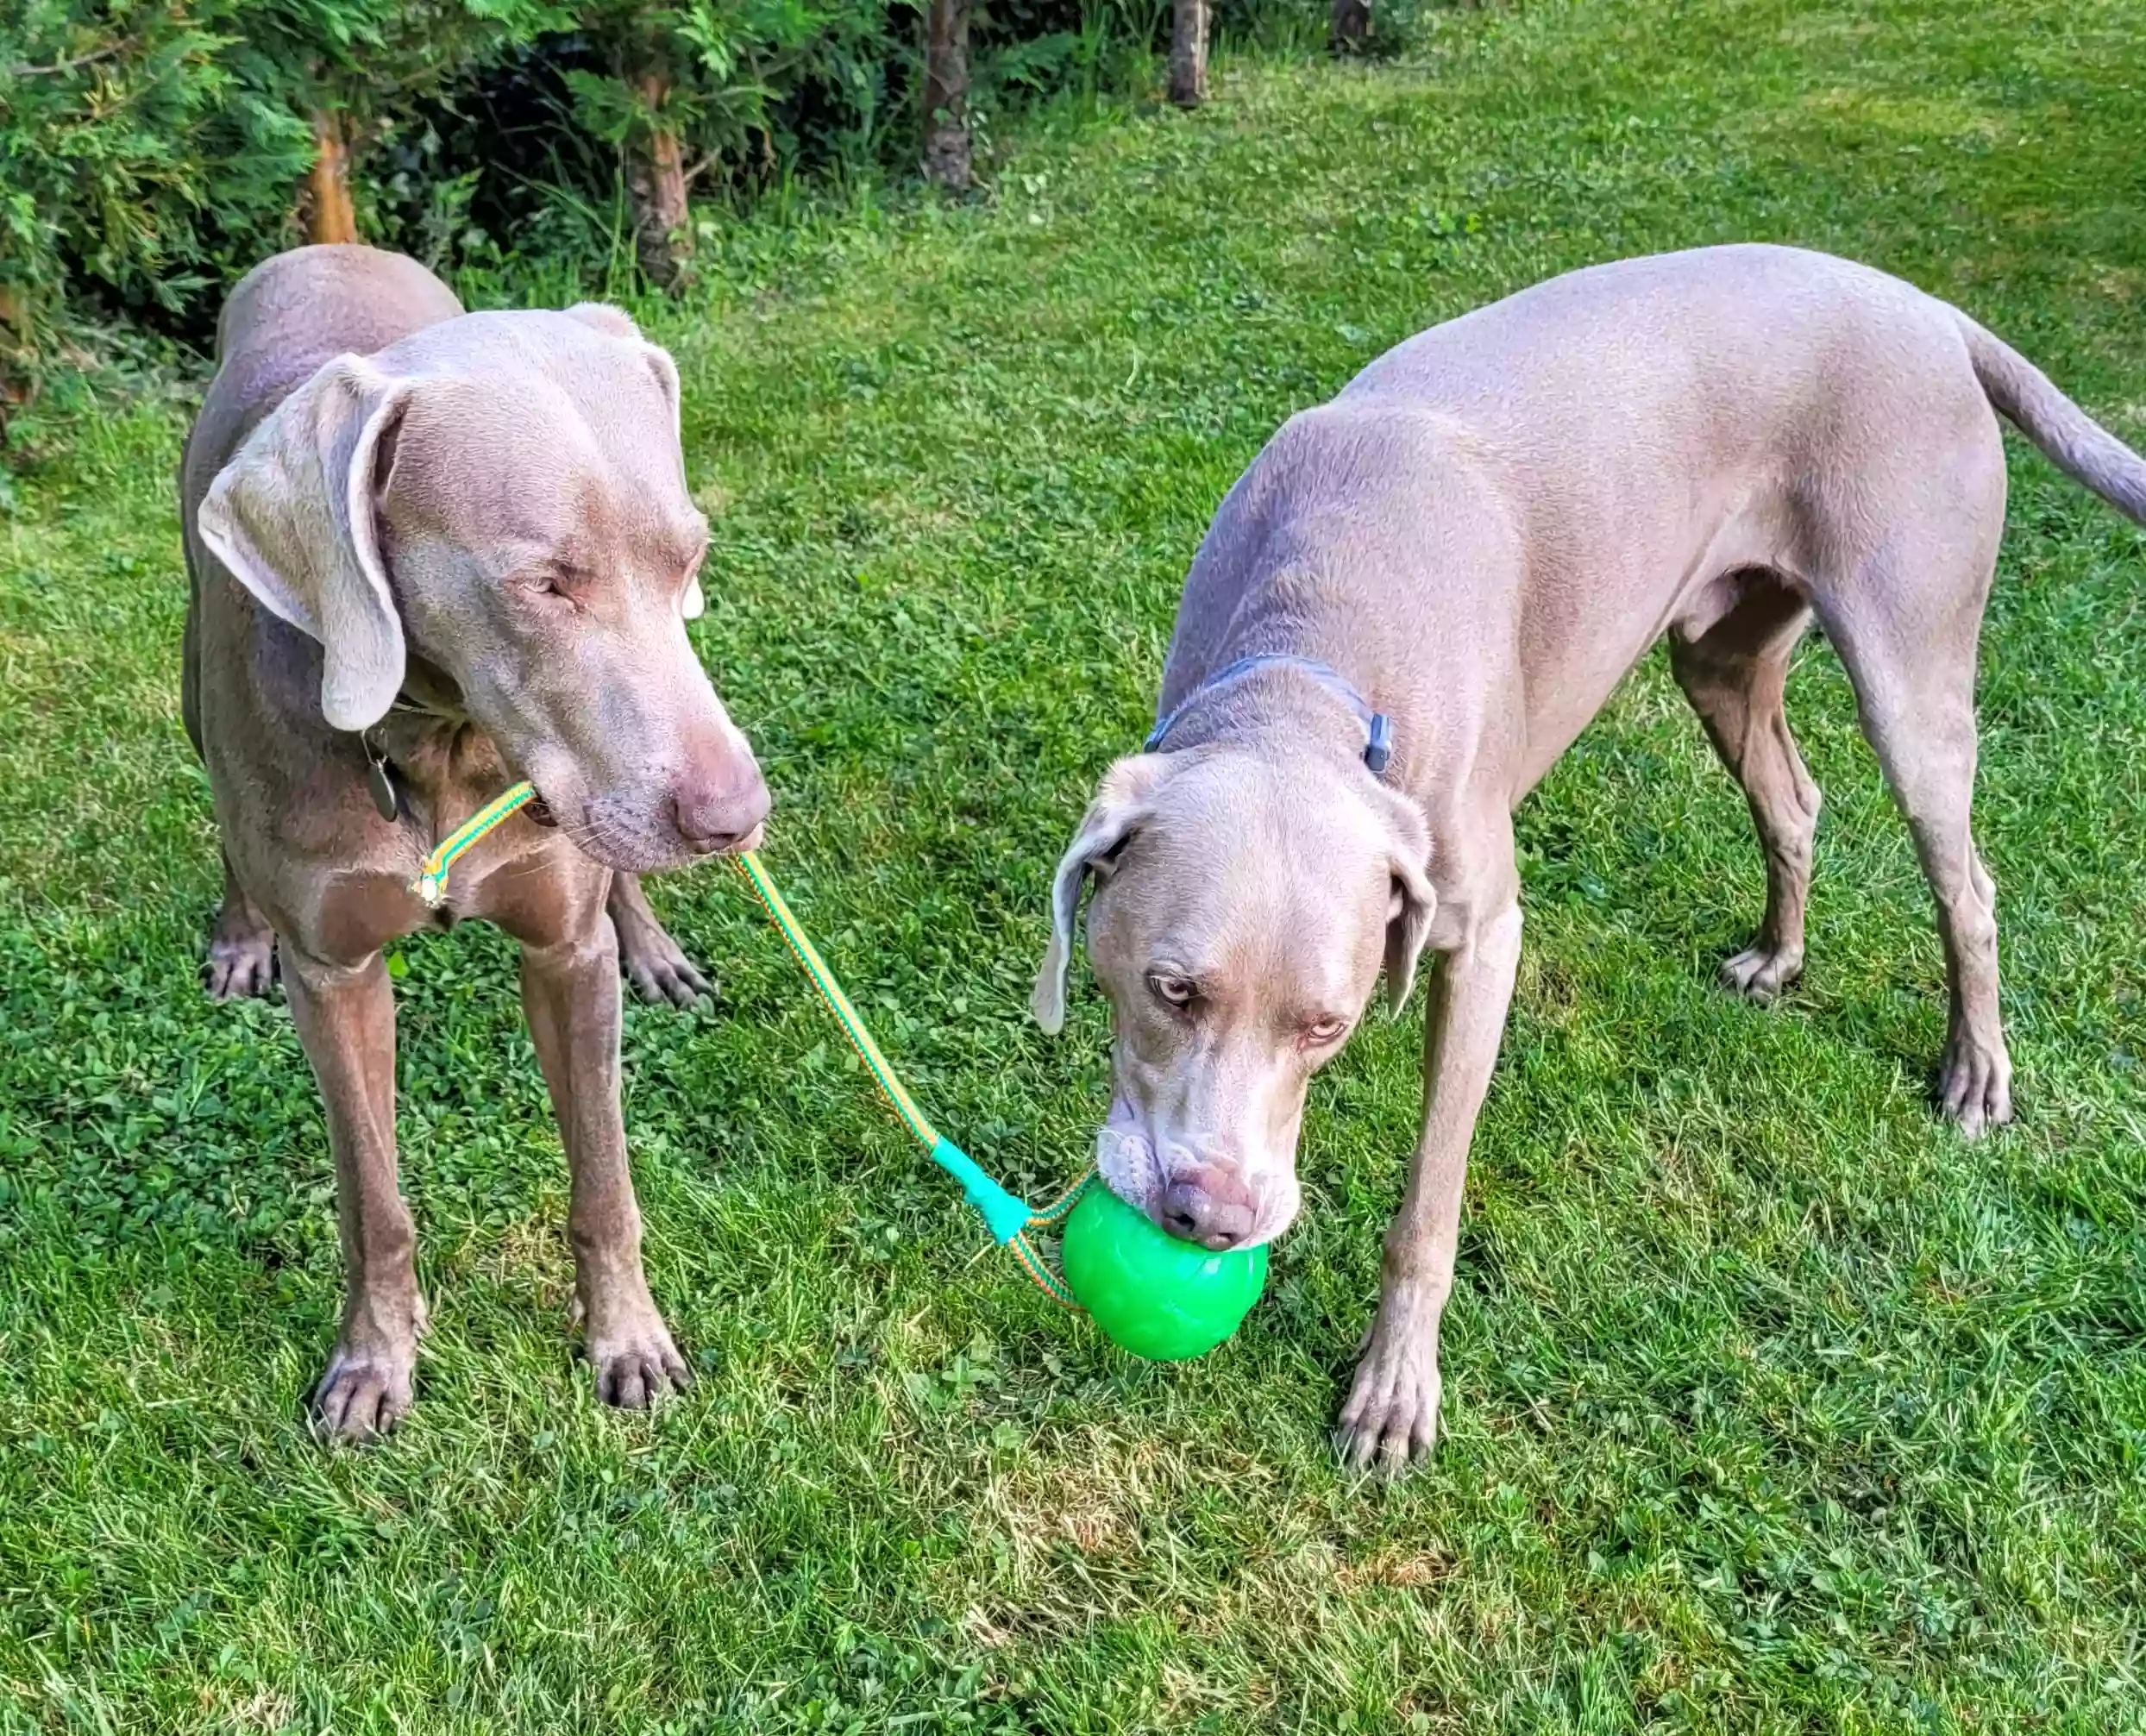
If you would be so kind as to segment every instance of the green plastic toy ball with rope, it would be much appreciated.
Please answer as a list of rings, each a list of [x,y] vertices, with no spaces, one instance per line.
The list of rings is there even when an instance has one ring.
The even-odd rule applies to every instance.
[[[1005,1188],[928,1121],[879,1049],[862,1018],[776,888],[756,852],[727,858],[750,885],[905,1126],[961,1187],[998,1242],[1012,1250],[1026,1274],[1059,1304],[1088,1313],[1108,1338],[1133,1354],[1154,1360],[1178,1360],[1203,1355],[1233,1335],[1264,1289],[1269,1261],[1265,1246],[1215,1253],[1170,1237],[1089,1175],[1050,1206],[1037,1211]],[[412,889],[430,908],[442,904],[453,862],[534,798],[534,787],[523,782],[503,793],[440,843],[426,860]],[[1030,1239],[1030,1232],[1063,1222],[1063,1278],[1051,1270]]]
[[[1171,1237],[1097,1181],[1089,1183],[1065,1222],[1060,1252],[1065,1281],[1105,1336],[1126,1351],[1151,1360],[1180,1360],[1204,1355],[1233,1334],[1264,1289],[1269,1263],[1266,1246],[1214,1252]]]

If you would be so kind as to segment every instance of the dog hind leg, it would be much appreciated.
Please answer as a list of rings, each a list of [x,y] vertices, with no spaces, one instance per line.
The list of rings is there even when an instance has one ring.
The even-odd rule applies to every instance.
[[[1842,548],[1819,594],[1820,616],[1856,691],[1860,723],[1909,825],[1934,899],[1948,967],[1949,1032],[1936,1087],[1940,1112],[1971,1137],[2011,1119],[2010,1060],[2001,1023],[1994,884],[1978,855],[1970,824],[1978,745],[1974,698],[1979,635],[2003,529],[2005,484],[2001,441],[1986,412],[1966,417],[1956,440],[1912,454],[1913,474],[1886,491],[1894,510],[1866,498],[1863,511],[1836,515],[1835,524],[1868,528],[1863,544]]]
[[[276,975],[276,937],[267,920],[248,897],[225,857],[225,889],[222,904],[211,922],[203,975],[204,986],[211,999],[220,1000],[267,995]]]
[[[613,875],[606,907],[617,935],[621,969],[643,1000],[652,1003],[668,1001],[680,1007],[691,1007],[697,1000],[714,994],[714,986],[668,933],[649,906],[638,875],[620,871]]]
[[[1974,649],[1972,635],[1964,647],[1893,642],[1859,634],[1841,638],[1842,655],[1857,689],[1863,727],[1912,833],[1923,871],[1935,899],[1946,958],[1949,995],[1948,1037],[1936,1084],[1940,1111],[1970,1137],[2011,1119],[2011,1065],[1999,1011],[1998,942],[1994,884],[1980,857],[1971,832],[1971,803],[1978,751],[1973,705]]]
[[[1723,962],[1719,975],[1724,987],[1762,1003],[1770,1001],[1800,975],[1804,962],[1805,917],[1821,794],[1799,755],[1784,711],[1785,681],[1794,649],[1811,615],[1802,598],[1767,575],[1754,573],[1738,605],[1697,637],[1670,636],[1671,668],[1723,764],[1744,791],[1766,861],[1766,898],[1764,918],[1751,946]]]

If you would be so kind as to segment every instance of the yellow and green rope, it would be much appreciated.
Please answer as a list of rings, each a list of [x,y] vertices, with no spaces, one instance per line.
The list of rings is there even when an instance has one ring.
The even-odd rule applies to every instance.
[[[1046,1263],[1026,1232],[1056,1224],[1070,1211],[1089,1183],[1085,1175],[1051,1205],[1036,1211],[988,1175],[969,1155],[936,1130],[900,1080],[836,978],[788,906],[756,852],[744,852],[727,859],[750,886],[902,1123],[938,1165],[956,1179],[968,1200],[982,1216],[995,1240],[1010,1248],[1026,1275],[1056,1300],[1072,1310],[1080,1307],[1064,1282]],[[479,840],[535,798],[534,787],[524,781],[504,793],[442,842],[427,858],[414,889],[430,908],[442,902],[452,863]]]
[[[444,899],[448,876],[455,862],[484,837],[536,797],[533,786],[526,781],[513,786],[479,811],[446,838],[426,857],[412,889],[428,909],[436,909]]]

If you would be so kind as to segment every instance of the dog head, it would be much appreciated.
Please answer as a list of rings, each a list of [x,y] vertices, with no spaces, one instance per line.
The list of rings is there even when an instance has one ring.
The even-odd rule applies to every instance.
[[[653,870],[754,842],[769,801],[749,744],[728,718],[693,652],[683,624],[699,613],[706,528],[686,487],[679,438],[679,386],[675,365],[617,310],[589,304],[564,312],[474,313],[430,325],[367,358],[349,354],[328,361],[258,426],[209,487],[197,519],[202,541],[258,601],[322,645],[322,711],[332,727],[361,732],[393,705],[414,658],[452,680],[461,707],[536,787],[549,809],[590,855],[619,869]]]
[[[1214,747],[1123,759],[1111,768],[1056,871],[1052,895],[1052,938],[1034,990],[1033,1013],[1048,1032],[1061,1028],[1077,910],[1085,881],[1096,881],[1088,915],[1089,956],[1113,1011],[1112,1106],[1097,1142],[1097,1166],[1108,1186],[1172,1234],[1215,1250],[1254,1244],[1277,1236],[1294,1219],[1301,1199],[1294,1159],[1309,1077],[1341,1049],[1363,1014],[1383,965],[1393,1007],[1405,1000],[1434,912],[1426,825],[1416,806],[1363,772],[1308,755],[1294,761]]]

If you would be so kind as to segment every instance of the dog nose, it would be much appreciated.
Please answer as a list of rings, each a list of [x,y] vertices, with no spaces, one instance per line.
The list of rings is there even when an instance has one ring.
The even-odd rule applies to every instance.
[[[757,830],[770,812],[770,793],[756,767],[748,767],[744,779],[690,772],[681,779],[672,795],[673,819],[679,833],[693,849],[706,854],[733,849]]]
[[[1208,1169],[1170,1182],[1162,1197],[1161,1225],[1170,1235],[1218,1252],[1235,1248],[1249,1238],[1255,1219],[1252,1201],[1240,1185]]]

